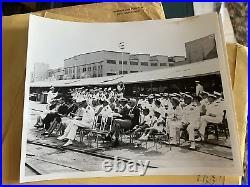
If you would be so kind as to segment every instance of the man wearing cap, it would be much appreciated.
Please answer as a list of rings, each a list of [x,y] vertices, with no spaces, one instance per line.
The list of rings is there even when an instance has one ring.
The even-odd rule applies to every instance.
[[[152,118],[154,115],[154,110],[155,106],[154,101],[154,97],[151,93],[148,97],[147,101],[144,106],[144,107],[149,109],[150,111],[149,116]]]
[[[204,90],[203,86],[199,83],[201,82],[197,80],[196,82],[195,80],[196,86],[196,96],[199,96]]]
[[[199,107],[194,105],[192,102],[193,101],[193,97],[187,94],[186,93],[184,101],[186,105],[183,109],[183,113],[182,124],[185,126],[187,126],[187,131],[189,135],[189,139],[191,146],[190,144],[190,149],[195,149],[195,129],[199,129],[200,127],[200,111],[201,111]]]
[[[222,108],[221,104],[215,102],[216,98],[217,97],[213,94],[208,94],[208,102],[209,102],[206,107],[206,114],[203,116],[201,116],[201,126],[199,130],[201,135],[201,140],[204,140],[204,136],[206,127],[208,123],[213,123],[217,124],[222,122],[223,116],[223,106]]]
[[[125,98],[120,98],[119,101],[118,113],[119,113],[121,117],[126,116],[129,112],[129,108],[130,108],[128,104],[127,105],[128,100]]]
[[[136,99],[130,99],[129,102],[130,109],[128,115],[124,115],[123,118],[124,119],[118,119],[114,120],[113,126],[110,132],[107,136],[106,139],[110,141],[111,141],[113,134],[115,135],[115,140],[113,144],[114,148],[115,147],[119,145],[119,140],[120,132],[123,128],[126,131],[131,130],[137,125],[139,124],[140,112],[139,108],[136,105]]]
[[[163,132],[164,127],[165,123],[164,119],[161,116],[161,110],[159,108],[155,108],[154,111],[154,117],[152,119],[152,127],[147,128],[143,134],[139,139],[140,140],[148,140],[148,138],[152,133]]]
[[[102,122],[105,122],[107,118],[112,116],[112,110],[107,99],[106,98],[103,102],[103,107],[100,113],[100,116],[102,116]]]
[[[54,87],[50,87],[50,90],[47,95],[47,103],[51,103],[52,100],[56,97],[58,93],[56,92],[55,94],[54,90],[55,91]]]
[[[223,103],[224,102],[223,95],[223,94],[216,91],[214,91],[214,95],[216,96],[216,101],[214,102],[219,103]]]
[[[94,120],[95,113],[92,107],[87,104],[86,100],[85,100],[81,102],[82,110],[82,118],[83,119],[79,120],[79,116],[74,117],[74,119],[72,119],[70,123],[65,130],[64,134],[56,139],[60,140],[67,139],[68,139],[67,143],[62,146],[67,146],[72,144],[74,139],[75,139],[77,128],[78,130],[78,127],[88,128],[92,128]]]
[[[166,114],[166,109],[162,107],[162,105],[159,99],[156,99],[154,103],[155,103],[155,108],[159,109],[160,113],[162,118],[165,118]]]
[[[168,114],[166,122],[166,124],[169,129],[170,144],[175,144],[177,143],[176,138],[176,134],[177,128],[180,128],[181,126],[182,112],[182,108],[180,106],[180,100],[176,97],[171,97],[171,99],[172,107],[168,109]]]

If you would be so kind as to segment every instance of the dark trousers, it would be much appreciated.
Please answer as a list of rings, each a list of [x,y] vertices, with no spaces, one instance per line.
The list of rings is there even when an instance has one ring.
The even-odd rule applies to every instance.
[[[133,128],[133,126],[131,122],[131,120],[125,119],[115,119],[111,130],[111,137],[114,134],[117,140],[119,138],[121,130],[124,129],[125,131],[129,130]]]
[[[45,128],[47,131],[50,127],[52,121],[53,122],[55,119],[59,124],[61,122],[61,118],[59,114],[57,113],[50,113],[46,115],[46,116],[43,120],[44,126],[45,124]]]

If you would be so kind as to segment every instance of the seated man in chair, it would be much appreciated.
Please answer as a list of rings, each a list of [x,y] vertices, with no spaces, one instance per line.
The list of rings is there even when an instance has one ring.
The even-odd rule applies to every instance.
[[[164,127],[165,123],[164,119],[161,116],[161,110],[159,108],[155,108],[154,111],[154,117],[152,119],[152,127],[146,128],[144,133],[143,134],[139,139],[140,140],[148,140],[149,136],[154,133],[158,133],[163,132]]]
[[[88,128],[92,128],[94,120],[95,113],[92,107],[88,105],[86,100],[83,100],[81,104],[82,106],[82,119],[79,120],[78,118],[79,116],[74,117],[72,120],[70,120],[69,124],[65,130],[64,134],[56,139],[60,140],[67,139],[68,139],[67,143],[62,146],[67,146],[72,144],[74,139],[75,139],[76,134],[78,127],[82,127],[88,129]]]
[[[200,121],[201,107],[196,105],[193,103],[191,102],[195,99],[193,97],[187,94],[186,93],[184,100],[185,105],[186,105],[183,109],[183,116],[182,123],[184,127],[187,127],[187,129],[190,145],[190,149],[195,149],[195,129],[199,129],[200,127]],[[198,97],[200,96],[195,96]],[[195,100],[197,99],[196,97]]]
[[[139,124],[140,112],[139,108],[136,105],[136,100],[134,99],[130,99],[128,103],[129,103],[130,109],[128,114],[123,116],[123,118],[122,119],[118,119],[114,120],[114,123],[111,130],[109,134],[107,135],[106,140],[111,141],[112,139],[113,134],[115,134],[115,140],[113,144],[114,148],[115,147],[119,145],[119,140],[120,132],[122,129],[126,131],[131,130],[137,125]]]
[[[203,116],[201,116],[201,125],[200,130],[199,130],[201,135],[201,139],[204,140],[205,130],[207,126],[208,123],[212,123],[219,124],[222,122],[223,118],[223,111],[224,107],[223,106],[222,107],[223,103],[217,103],[215,102],[216,98],[217,97],[213,94],[209,94],[208,97],[208,102],[209,102],[206,107],[206,114]]]

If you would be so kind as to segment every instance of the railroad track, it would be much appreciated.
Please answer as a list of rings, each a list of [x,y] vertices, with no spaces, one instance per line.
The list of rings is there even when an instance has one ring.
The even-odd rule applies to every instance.
[[[30,144],[43,147],[50,148],[62,151],[66,150],[82,154],[84,154],[100,158],[105,159],[113,160],[115,159],[124,161],[126,163],[130,163],[135,161],[133,160],[121,157],[117,157],[102,153],[98,152],[96,152],[97,149],[82,150],[80,149],[69,147],[64,147],[56,145],[34,141],[27,141],[28,144]],[[39,162],[43,162],[46,164],[62,167],[66,169],[69,169],[73,171],[76,170],[74,171],[86,172],[85,170],[81,169],[66,165],[41,158],[34,156],[36,155],[30,154],[26,154],[27,158],[39,161]],[[35,174],[38,175],[44,174],[39,170],[39,165],[32,165],[28,163],[25,164],[26,168],[27,168]],[[159,168],[156,166],[148,165],[148,168]],[[138,166],[141,163],[137,163]]]
[[[42,175],[42,173],[41,173],[36,169],[30,165],[30,164],[26,162],[25,165],[26,168],[30,170],[30,171],[36,175]]]

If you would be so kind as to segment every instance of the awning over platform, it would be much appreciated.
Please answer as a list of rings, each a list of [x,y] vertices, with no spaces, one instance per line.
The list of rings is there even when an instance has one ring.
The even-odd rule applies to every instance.
[[[218,59],[213,59],[211,60],[189,64],[166,68],[158,69],[156,70],[133,73],[122,75],[118,75],[102,77],[93,78],[77,79],[66,80],[46,81],[34,82],[30,84],[30,87],[48,87],[52,86],[57,87],[67,87],[86,86],[95,85],[97,86],[114,85],[121,81],[125,84],[141,83],[145,82],[160,81],[173,79],[177,79],[191,77],[206,75],[214,74],[215,73],[219,73],[219,64]]]

